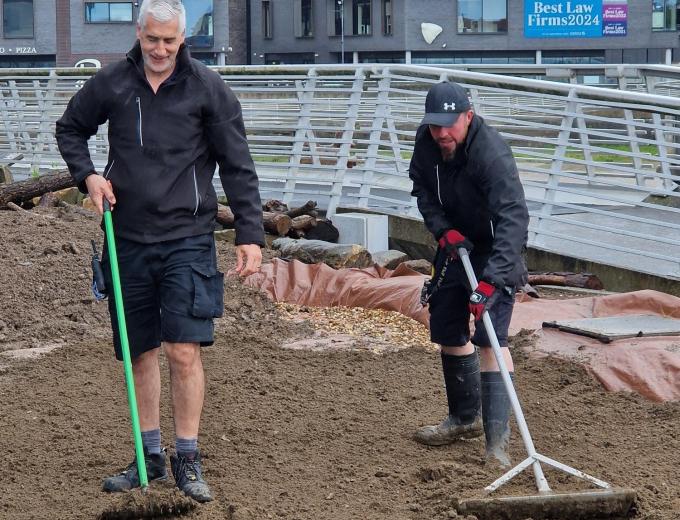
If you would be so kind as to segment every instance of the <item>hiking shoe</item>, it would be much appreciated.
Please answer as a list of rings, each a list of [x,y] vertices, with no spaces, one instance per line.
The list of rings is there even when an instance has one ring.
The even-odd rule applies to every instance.
[[[103,490],[109,492],[123,492],[140,486],[136,457],[125,470],[118,474],[104,479],[103,484]],[[144,453],[148,481],[157,480],[165,480],[168,476],[166,468],[166,463],[165,450],[158,454],[152,454]]]
[[[177,487],[186,495],[198,502],[208,502],[214,499],[207,484],[202,476],[201,460],[199,451],[192,453],[182,453],[178,452],[176,456],[171,456],[171,465],[172,471]]]
[[[473,422],[468,424],[460,424],[459,420],[449,415],[442,422],[437,425],[425,426],[416,431],[414,437],[417,442],[427,445],[434,446],[438,446],[452,443],[458,440],[479,437],[484,433],[481,417],[477,416]]]

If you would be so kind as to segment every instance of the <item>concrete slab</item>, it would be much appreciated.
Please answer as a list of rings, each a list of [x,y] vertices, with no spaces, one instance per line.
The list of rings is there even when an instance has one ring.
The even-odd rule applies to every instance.
[[[571,320],[559,320],[543,323],[543,328],[556,328],[562,331],[594,338],[607,343],[617,339],[652,336],[680,336],[680,319],[668,318],[656,315],[625,315],[608,317]]]

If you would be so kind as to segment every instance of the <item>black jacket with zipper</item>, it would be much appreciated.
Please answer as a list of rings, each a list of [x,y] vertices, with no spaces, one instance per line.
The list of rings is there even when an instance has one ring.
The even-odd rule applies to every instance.
[[[409,175],[413,182],[412,195],[417,198],[418,206],[428,229],[438,240],[447,229],[456,229],[470,240],[474,246],[471,256],[489,256],[480,278],[499,287],[523,285],[526,281],[526,266],[523,256],[527,242],[529,217],[523,190],[511,150],[496,130],[487,125],[480,116],[474,115],[465,142],[460,145],[451,161],[444,162],[439,148],[426,125],[420,127],[417,132],[414,152],[409,169]]]
[[[112,213],[116,235],[126,239],[143,243],[153,243],[209,233],[215,229],[217,198],[212,182],[217,163],[222,185],[235,217],[236,244],[264,244],[261,203],[257,177],[246,139],[240,103],[218,74],[191,57],[187,48],[182,46],[178,53],[174,72],[154,93],[145,76],[140,46],[138,41],[126,58],[99,71],[71,99],[65,112],[56,125],[56,136],[60,151],[81,191],[85,191],[84,179],[95,171],[88,149],[88,139],[97,132],[97,127],[108,120],[109,156],[103,175],[112,183],[116,199],[115,209]]]

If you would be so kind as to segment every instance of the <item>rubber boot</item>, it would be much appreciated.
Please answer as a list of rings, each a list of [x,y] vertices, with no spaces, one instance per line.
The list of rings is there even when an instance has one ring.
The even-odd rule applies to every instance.
[[[442,445],[451,443],[461,439],[467,439],[477,437],[482,434],[482,423],[480,419],[480,371],[479,358],[477,353],[461,356],[452,356],[442,352],[441,356],[449,410],[449,415],[442,422],[437,425],[426,426],[418,430],[415,435],[415,440],[426,445]]]
[[[482,413],[486,444],[486,454],[489,458],[494,457],[503,467],[507,467],[511,464],[508,454],[508,447],[510,436],[510,430],[509,421],[511,410],[510,400],[504,385],[500,372],[482,372],[481,376],[482,396]],[[510,373],[511,379],[514,374]]]

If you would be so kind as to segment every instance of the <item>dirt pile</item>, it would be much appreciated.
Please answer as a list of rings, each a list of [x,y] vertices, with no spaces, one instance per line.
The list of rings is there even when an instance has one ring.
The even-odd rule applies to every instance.
[[[204,456],[206,477],[218,499],[190,512],[182,518],[211,519],[456,519],[456,498],[473,494],[499,476],[499,469],[484,460],[482,441],[475,440],[437,449],[421,447],[410,439],[415,427],[439,420],[446,409],[438,354],[431,349],[414,347],[377,354],[365,349],[317,352],[280,348],[285,344],[314,336],[313,321],[292,321],[265,298],[230,278],[226,284],[226,316],[217,322],[217,343],[203,351],[208,387],[200,441]],[[106,304],[95,302],[89,290],[89,239],[102,240],[97,220],[61,209],[49,211],[42,216],[0,211],[0,362],[0,435],[4,440],[5,460],[9,462],[0,476],[0,519],[95,518],[115,503],[115,498],[100,491],[101,478],[126,466],[133,453],[121,365],[113,359]],[[555,359],[531,360],[516,347],[532,348],[530,332],[514,337],[518,390],[539,451],[611,483],[638,489],[637,520],[675,520],[680,519],[680,488],[676,485],[680,459],[680,404],[655,404],[629,394],[606,394],[580,367]],[[166,378],[162,398],[163,443],[172,449],[173,433]],[[20,359],[6,352],[48,346],[55,347],[35,359]],[[233,247],[221,241],[218,246],[222,270],[234,263]],[[523,477],[505,491],[514,494],[534,489],[530,476]],[[576,489],[572,479],[547,473],[555,489]],[[511,452],[514,463],[524,458],[518,434],[514,434]],[[158,486],[173,486],[171,480]]]

